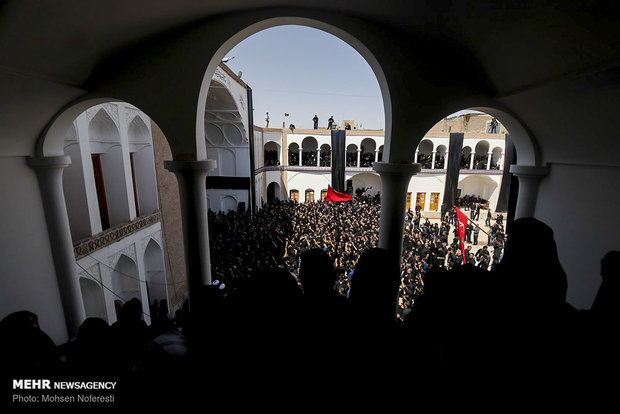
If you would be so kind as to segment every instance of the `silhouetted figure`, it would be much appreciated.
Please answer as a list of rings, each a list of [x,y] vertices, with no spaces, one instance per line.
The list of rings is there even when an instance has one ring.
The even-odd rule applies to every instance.
[[[50,337],[40,328],[37,315],[32,312],[24,310],[15,312],[8,315],[0,322],[0,353],[2,370],[8,377],[19,378],[27,378],[27,375],[38,377],[56,373],[59,367],[58,356],[56,346]]]
[[[125,370],[130,371],[134,369],[135,365],[140,359],[143,353],[145,345],[150,341],[149,331],[147,326],[142,317],[142,303],[138,298],[133,298],[123,304],[120,310],[117,321],[112,324],[113,347],[118,353],[119,361]]]
[[[602,281],[591,308],[591,313],[597,318],[611,322],[613,321],[617,322],[620,315],[620,251],[610,251],[601,259],[601,264],[600,273]]]
[[[526,370],[531,369],[543,369],[550,372],[563,368],[568,368],[571,358],[571,334],[577,319],[577,311],[565,301],[568,284],[566,275],[559,260],[553,230],[544,223],[534,218],[521,218],[514,221],[510,228],[502,261],[494,268],[495,279],[503,284],[498,290],[496,305],[505,316],[501,322],[503,334],[507,344],[512,344],[508,349],[515,355],[510,361],[512,369]],[[532,235],[536,235],[534,241],[537,254],[532,255]]]
[[[90,317],[85,319],[79,328],[75,339],[67,344],[67,358],[70,372],[79,375],[114,375],[119,368],[117,360],[118,356],[112,344],[112,333],[111,328],[104,319],[96,317]]]

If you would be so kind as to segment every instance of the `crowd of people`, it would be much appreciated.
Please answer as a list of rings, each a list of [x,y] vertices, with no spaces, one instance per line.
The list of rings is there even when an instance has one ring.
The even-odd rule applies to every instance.
[[[604,281],[591,309],[579,310],[566,303],[567,277],[560,264],[552,228],[533,218],[516,219],[510,226],[510,237],[500,241],[504,252],[498,264],[477,266],[486,253],[469,253],[467,263],[463,263],[457,237],[451,238],[454,216],[450,210],[435,224],[416,211],[407,211],[401,268],[392,260],[389,251],[377,247],[380,205],[378,196],[362,195],[346,203],[300,203],[285,201],[264,206],[255,216],[236,212],[209,214],[213,284],[194,294],[197,299],[172,318],[159,308],[152,310],[150,327],[143,322],[141,304],[136,298],[124,303],[113,325],[100,318],[87,318],[70,342],[56,347],[31,312],[16,312],[0,321],[2,367],[12,378],[35,378],[43,376],[120,377],[120,400],[141,403],[171,396],[177,400],[198,399],[206,394],[231,404],[251,390],[277,397],[288,392],[315,398],[336,387],[366,386],[370,392],[376,381],[389,382],[398,396],[415,377],[426,382],[433,374],[445,388],[447,379],[469,380],[475,371],[476,385],[489,394],[492,385],[505,387],[506,381],[528,378],[527,386],[545,385],[552,375],[555,382],[578,374],[590,380],[595,370],[615,371],[614,359],[619,343],[612,329],[620,314],[620,252],[612,251],[603,257],[600,274]],[[496,221],[493,239],[499,244],[502,227]],[[531,256],[531,237],[536,236],[537,255]]]

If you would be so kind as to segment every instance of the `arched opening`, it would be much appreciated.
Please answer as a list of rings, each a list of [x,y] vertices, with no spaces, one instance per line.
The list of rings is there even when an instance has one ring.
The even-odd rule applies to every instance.
[[[130,220],[129,199],[126,183],[126,174],[122,148],[120,141],[120,134],[116,124],[105,109],[101,107],[90,122],[88,130],[91,155],[101,224],[101,228],[105,229]]]
[[[133,298],[136,298],[142,301],[140,282],[136,263],[129,257],[123,254],[119,258],[115,266],[111,276],[112,284],[112,290],[115,295],[115,300],[117,299],[124,303]]]
[[[504,153],[503,154],[503,149],[500,147],[495,147],[492,151],[491,161],[490,168],[492,170],[498,170],[502,169],[502,160]]]
[[[422,169],[432,169],[432,159],[433,159],[432,155],[434,146],[433,142],[427,139],[423,139],[418,146],[416,155],[418,160],[416,162],[421,164]]]
[[[373,196],[381,192],[381,180],[379,174],[369,173],[360,173],[352,176],[352,182],[354,193],[357,196],[364,194]]]
[[[495,210],[497,204],[499,184],[489,177],[484,175],[469,175],[458,182],[458,189],[460,190],[461,198],[468,197],[476,197],[482,199],[483,203],[488,201],[488,205],[491,210]]]
[[[152,238],[148,243],[144,253],[144,265],[146,280],[147,291],[149,300],[149,306],[153,305],[155,301],[159,302],[164,301],[168,302],[167,288],[163,253],[161,248]]]
[[[276,142],[270,141],[264,144],[264,166],[276,166],[280,165],[280,146]]]
[[[107,315],[104,296],[102,288],[96,281],[83,277],[82,276],[79,280],[80,289],[84,306],[86,317],[98,317],[107,320]]]
[[[349,144],[346,149],[346,167],[357,167],[358,165],[358,149],[357,145],[353,144]]]
[[[302,166],[317,166],[318,160],[317,152],[318,146],[317,140],[313,137],[307,136],[309,137],[304,138],[302,142]]]
[[[371,167],[375,161],[375,157],[376,143],[374,139],[370,138],[365,138],[361,141],[360,167]]]
[[[280,200],[280,185],[276,182],[271,182],[267,187],[267,203],[271,203],[275,201]]]
[[[473,169],[478,170],[483,170],[487,169],[489,158],[489,152],[490,146],[488,141],[482,140],[477,143],[475,147],[474,160]]]
[[[236,199],[234,197],[230,196],[223,196],[221,200],[221,211],[225,212],[232,211],[237,211],[238,203]]]
[[[471,169],[472,167],[473,159],[472,161],[473,156],[471,147],[467,146],[466,146],[464,147],[463,147],[461,156],[460,169]]]
[[[305,201],[306,203],[311,202],[315,202],[314,191],[313,189],[306,189],[305,192]]]
[[[291,166],[298,166],[300,165],[299,146],[297,143],[291,143],[288,148],[288,165]]]
[[[447,153],[447,149],[445,145],[438,145],[436,150],[435,163],[433,168],[438,169],[442,169],[446,168],[445,160],[446,158]]]
[[[331,167],[331,146],[328,144],[322,144],[320,148],[320,166],[323,167]]]

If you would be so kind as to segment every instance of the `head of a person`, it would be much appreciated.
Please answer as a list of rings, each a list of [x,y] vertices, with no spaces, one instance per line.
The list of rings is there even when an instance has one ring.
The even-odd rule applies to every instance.
[[[361,255],[355,267],[355,271],[351,280],[351,287],[349,295],[352,306],[365,315],[377,319],[387,320],[394,318],[398,291],[400,284],[400,277],[398,264],[386,249],[378,248],[370,248]]]
[[[601,276],[604,278],[608,278],[615,273],[616,275],[620,274],[620,251],[610,251],[605,254],[601,261]]]
[[[324,293],[333,289],[337,277],[331,260],[328,253],[324,249],[315,248],[307,251],[301,254],[300,261],[299,276],[304,292],[310,295]]]

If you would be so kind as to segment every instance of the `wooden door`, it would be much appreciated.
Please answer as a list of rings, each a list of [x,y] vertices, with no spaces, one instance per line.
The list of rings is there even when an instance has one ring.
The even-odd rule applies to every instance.
[[[429,206],[430,211],[438,211],[439,201],[439,193],[431,193],[430,208]]]
[[[424,211],[425,203],[425,197],[426,193],[424,192],[418,192],[416,198],[416,205],[419,205],[421,211]]]

